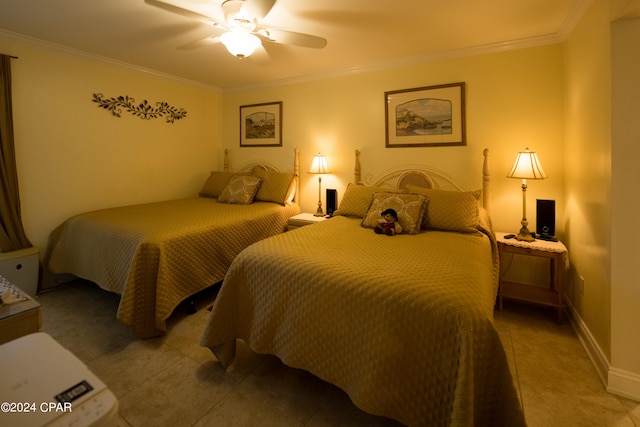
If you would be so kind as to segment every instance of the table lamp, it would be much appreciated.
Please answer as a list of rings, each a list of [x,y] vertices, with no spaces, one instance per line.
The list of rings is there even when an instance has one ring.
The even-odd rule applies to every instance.
[[[321,199],[321,186],[322,174],[332,173],[328,166],[325,156],[319,153],[314,156],[311,167],[308,173],[313,174],[317,174],[318,176],[319,189],[318,190],[319,197],[317,210],[314,216],[324,216]]]
[[[524,151],[519,152],[512,168],[507,177],[510,178],[522,179],[523,203],[523,211],[521,223],[521,228],[519,232],[515,237],[518,241],[534,241],[535,239],[531,234],[527,227],[528,223],[526,212],[526,199],[527,179],[543,179],[547,177],[535,152],[531,152],[527,147]]]

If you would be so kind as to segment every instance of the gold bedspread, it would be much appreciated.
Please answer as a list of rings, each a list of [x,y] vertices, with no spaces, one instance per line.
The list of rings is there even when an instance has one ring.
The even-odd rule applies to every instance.
[[[201,340],[201,345],[211,348],[220,363],[228,367],[235,357],[235,339],[243,339],[256,352],[277,355],[286,365],[307,370],[346,391],[356,405],[369,413],[390,417],[408,425],[517,426],[525,424],[504,351],[493,323],[493,312],[497,289],[497,252],[495,241],[486,235],[431,231],[415,235],[384,236],[359,226],[360,219],[339,216],[318,224],[297,229],[252,245],[237,257],[228,272]]]
[[[222,280],[232,261],[240,251],[254,242],[284,231],[289,217],[299,212],[299,206],[283,206],[267,202],[255,202],[249,205],[237,205],[217,203],[216,199],[200,197],[98,210],[78,215],[67,220],[52,233],[49,268],[53,273],[70,273],[96,283],[102,288],[121,295],[117,318],[130,327],[139,338],[146,338],[161,335],[166,331],[165,321],[177,305],[186,298]]]

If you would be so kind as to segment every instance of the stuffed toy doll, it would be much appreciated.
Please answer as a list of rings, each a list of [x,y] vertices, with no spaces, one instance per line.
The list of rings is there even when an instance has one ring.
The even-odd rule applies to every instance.
[[[397,212],[393,209],[389,208],[381,213],[382,218],[378,219],[378,223],[374,227],[374,232],[377,234],[385,234],[391,236],[398,233],[402,233],[402,228],[398,222],[398,217]]]

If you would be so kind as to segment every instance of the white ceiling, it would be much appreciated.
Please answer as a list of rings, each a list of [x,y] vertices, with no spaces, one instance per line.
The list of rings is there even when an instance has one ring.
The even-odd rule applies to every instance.
[[[217,43],[190,50],[179,50],[180,46],[218,33],[211,26],[152,6],[141,0],[1,0],[0,5],[0,29],[69,48],[222,89],[228,89],[266,84],[273,81],[344,72],[477,49],[499,48],[559,41],[583,11],[588,0],[279,0],[262,22],[263,25],[324,37],[328,41],[325,49],[314,49],[264,42],[265,50],[243,60],[231,56],[221,43]],[[223,20],[219,0],[165,0],[172,4]]]

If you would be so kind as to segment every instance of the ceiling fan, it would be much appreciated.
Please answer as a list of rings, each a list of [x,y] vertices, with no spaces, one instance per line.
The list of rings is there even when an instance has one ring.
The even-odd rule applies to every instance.
[[[211,42],[221,41],[230,53],[240,59],[248,57],[253,54],[256,49],[262,45],[262,41],[294,45],[303,47],[320,49],[325,47],[327,43],[326,39],[317,36],[262,26],[260,21],[271,11],[277,0],[222,0],[221,7],[225,22],[220,22],[209,16],[167,3],[162,0],[145,0],[145,3],[188,18],[205,22],[221,32],[221,34],[193,42],[183,46],[183,49],[189,49],[205,45]]]

